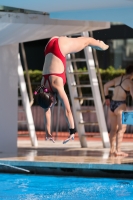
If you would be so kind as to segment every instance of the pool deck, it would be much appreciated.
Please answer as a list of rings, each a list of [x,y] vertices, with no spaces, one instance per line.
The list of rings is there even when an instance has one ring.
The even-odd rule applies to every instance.
[[[11,168],[11,167],[3,165],[9,165],[23,168],[28,170],[32,173],[51,174],[65,175],[98,176],[112,176],[121,177],[125,176],[128,177],[133,178],[133,146],[132,142],[122,142],[122,150],[130,155],[127,157],[121,157],[123,156],[115,157],[109,157],[109,148],[103,148],[101,141],[87,141],[88,148],[80,148],[80,141],[71,141],[65,144],[62,144],[62,141],[56,141],[56,143],[52,143],[51,141],[42,141],[44,140],[39,141],[39,147],[31,147],[31,144],[29,140],[18,140],[18,151],[17,156],[13,157],[8,157],[0,158],[0,172],[16,172],[20,173],[24,171]]]

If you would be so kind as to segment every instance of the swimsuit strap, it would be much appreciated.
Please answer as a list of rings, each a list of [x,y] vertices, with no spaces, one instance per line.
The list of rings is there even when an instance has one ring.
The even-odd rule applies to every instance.
[[[126,94],[130,91],[125,90],[122,86],[121,84],[127,79],[130,79],[128,78],[123,79],[124,75],[122,75],[120,83],[114,87],[120,86],[125,92]]]
[[[47,80],[49,84],[49,86],[50,88],[52,92],[53,92],[50,82],[49,78],[50,74],[46,75],[48,74],[44,75],[43,75],[45,79],[44,84],[45,86]]]
[[[123,80],[123,75],[121,76],[121,80],[119,84],[114,87],[120,86],[121,86],[121,85],[123,81],[122,78]]]
[[[120,84],[121,88],[125,91],[126,95],[129,91],[125,90],[122,86],[122,85],[121,86]],[[123,79],[122,81],[121,84],[122,84],[122,82],[123,82],[127,79],[130,79],[128,78]]]
[[[123,79],[122,83],[123,82],[127,79],[128,79],[130,78],[127,78]]]

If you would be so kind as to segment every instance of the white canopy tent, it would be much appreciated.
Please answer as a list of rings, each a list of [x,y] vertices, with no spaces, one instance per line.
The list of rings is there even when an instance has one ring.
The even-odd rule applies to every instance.
[[[18,13],[4,12],[0,12],[0,46],[9,44],[18,43],[36,40],[47,38],[49,38],[56,35],[60,36],[61,35],[68,35],[85,31],[91,31],[103,29],[110,28],[110,23],[108,22],[104,22],[86,21],[62,20],[50,19],[48,15],[30,14]]]
[[[67,35],[84,31],[90,31],[100,29],[109,28],[111,23],[105,22],[101,22],[99,23],[91,21],[73,21],[65,20],[67,21],[60,20],[50,19],[48,15],[36,14],[15,13],[11,12],[0,12],[0,61],[1,59],[0,66],[0,89],[1,93],[0,104],[0,134],[1,138],[0,143],[0,148],[1,156],[15,156],[17,153],[17,134],[18,124],[17,120],[18,98],[18,74],[17,70],[18,66],[18,44],[23,42],[36,40],[51,37],[55,35]]]

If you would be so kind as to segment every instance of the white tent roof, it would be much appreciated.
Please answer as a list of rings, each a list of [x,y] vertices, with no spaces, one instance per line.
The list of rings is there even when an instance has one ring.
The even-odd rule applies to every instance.
[[[35,40],[46,38],[49,38],[56,35],[60,36],[61,35],[68,35],[85,31],[90,31],[108,28],[110,27],[110,23],[106,22],[99,22],[101,23],[90,21],[78,21],[60,20],[50,19],[48,15],[32,14],[15,13],[5,12],[0,12],[0,45],[4,45],[8,44],[17,43]]]
[[[55,35],[67,35],[84,31],[90,31],[102,29],[111,27],[108,22],[119,22],[124,23],[133,28],[133,0],[113,0],[109,1],[105,0],[81,0],[55,0],[25,0],[21,1],[15,0],[0,0],[0,5],[29,10],[41,12],[40,14],[28,14],[16,13],[0,12],[0,45],[22,42],[46,38],[49,38]],[[42,15],[42,13],[47,13],[50,15]]]

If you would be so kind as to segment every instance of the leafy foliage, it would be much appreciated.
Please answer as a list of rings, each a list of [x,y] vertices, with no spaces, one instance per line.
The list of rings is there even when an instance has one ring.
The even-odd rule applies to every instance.
[[[99,70],[103,84],[108,81],[112,79],[125,73],[125,69],[116,69],[112,66],[110,66],[106,69],[103,69],[99,68]],[[41,84],[40,83],[42,78],[42,71],[38,70],[29,70],[29,73],[32,86],[33,92],[37,86]],[[80,80],[80,82],[82,82],[84,84],[90,83],[89,76],[87,75],[80,74],[82,75],[78,75],[78,76]],[[90,88],[83,88],[83,93],[90,93]],[[80,72],[84,72],[88,69],[85,67],[81,68],[79,68],[78,71]],[[65,86],[65,90],[67,94],[69,93],[67,83]],[[26,79],[26,74],[24,71],[25,77]]]

